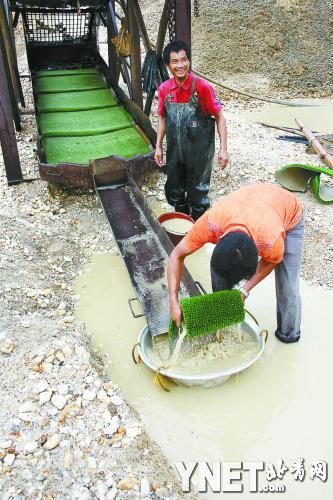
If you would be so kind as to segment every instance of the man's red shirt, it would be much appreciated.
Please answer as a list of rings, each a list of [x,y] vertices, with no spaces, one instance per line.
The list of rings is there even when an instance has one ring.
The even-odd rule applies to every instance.
[[[174,78],[171,78],[160,85],[158,92],[158,114],[163,116],[164,112],[164,103],[167,97],[174,103],[186,103],[190,100],[192,89],[192,83],[194,76],[192,72],[190,72],[182,86],[178,86]],[[195,90],[197,94],[200,105],[204,114],[212,116],[219,112],[222,108],[221,103],[217,100],[215,92],[211,85],[203,79],[199,77],[196,77]]]

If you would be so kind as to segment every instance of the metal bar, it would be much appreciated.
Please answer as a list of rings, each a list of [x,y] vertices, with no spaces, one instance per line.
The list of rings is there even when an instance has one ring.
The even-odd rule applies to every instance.
[[[127,14],[128,16],[128,25],[132,40],[131,54],[130,58],[131,64],[131,76],[132,98],[135,103],[143,110],[143,101],[141,79],[141,63],[140,42],[140,38],[139,31],[134,12],[133,3],[130,1],[127,6],[128,10]]]
[[[175,0],[176,12],[176,40],[181,40],[185,42],[191,50],[191,0]]]
[[[13,122],[11,105],[7,79],[6,78],[5,66],[3,56],[3,51],[0,44],[0,139],[8,185],[12,185],[21,182],[23,178],[18,151],[16,137]]]
[[[146,316],[150,332],[153,337],[168,332],[169,315],[168,296],[166,273],[166,261],[173,248],[173,246],[164,230],[160,225],[134,181],[126,186],[114,189],[98,191],[98,195],[127,268],[133,286],[143,311]],[[180,291],[180,296],[199,295],[198,289],[189,273],[185,270]]]

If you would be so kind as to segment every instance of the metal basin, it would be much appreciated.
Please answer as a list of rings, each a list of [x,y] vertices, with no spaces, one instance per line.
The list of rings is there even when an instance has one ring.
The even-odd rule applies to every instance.
[[[259,327],[252,318],[246,318],[241,327],[243,331],[251,335],[259,346],[253,357],[246,361],[241,363],[237,366],[219,371],[196,374],[181,374],[170,369],[160,369],[151,358],[149,354],[153,348],[153,342],[147,325],[143,328],[139,336],[138,343],[138,348],[139,354],[142,360],[149,368],[155,372],[158,370],[160,374],[170,379],[176,383],[188,386],[201,386],[207,388],[213,387],[221,384],[228,380],[230,376],[242,372],[256,362],[264,351],[265,345],[265,341],[267,338],[267,330],[261,331]]]

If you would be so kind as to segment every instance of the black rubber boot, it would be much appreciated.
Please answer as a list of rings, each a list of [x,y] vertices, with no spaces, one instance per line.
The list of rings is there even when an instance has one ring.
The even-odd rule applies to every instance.
[[[200,209],[192,208],[191,215],[194,221],[198,220],[206,211],[209,207],[208,205],[207,209]]]
[[[275,332],[275,335],[281,342],[286,343],[294,343],[299,341],[300,337],[300,333],[296,335],[285,335],[280,332],[277,329]]]
[[[188,215],[190,215],[190,209],[188,205],[189,204],[184,204],[180,205],[177,205],[174,207],[176,212],[179,212]]]

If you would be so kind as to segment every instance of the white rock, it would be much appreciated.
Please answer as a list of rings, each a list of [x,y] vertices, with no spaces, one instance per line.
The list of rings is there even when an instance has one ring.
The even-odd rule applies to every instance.
[[[97,395],[97,399],[104,402],[108,402],[109,401],[109,397],[108,397],[106,392],[102,389],[103,390],[98,391]]]
[[[37,452],[38,447],[38,443],[35,441],[29,441],[25,443],[24,448],[24,453],[30,454],[35,453],[36,450]]]
[[[56,394],[51,398],[51,402],[57,409],[61,410],[65,406],[67,402],[67,398],[61,395]]]
[[[117,431],[119,424],[119,420],[117,416],[113,416],[111,421],[109,425],[105,427],[103,431],[104,435],[112,435]]]
[[[11,467],[12,466],[14,462],[16,457],[15,454],[8,454],[4,457],[3,461],[3,465]]]
[[[73,323],[75,321],[75,317],[73,316],[68,316],[64,317],[64,322],[67,323]]]
[[[45,391],[49,388],[49,385],[47,381],[43,380],[39,382],[38,382],[34,388],[33,391],[35,394],[39,394]]]
[[[104,500],[108,490],[107,486],[101,481],[98,481],[97,483],[91,490],[94,494],[99,500]]]
[[[108,488],[111,488],[114,484],[114,479],[112,473],[108,473],[105,477],[104,481]]]
[[[69,468],[73,462],[73,456],[69,451],[64,457],[63,464],[64,468]]]
[[[52,396],[52,391],[50,390],[46,391],[45,391],[39,394],[39,402],[40,404],[44,404],[50,401],[50,400]]]
[[[20,413],[33,412],[35,411],[35,405],[30,401],[26,401],[26,402],[22,404],[19,408],[19,411]]]
[[[44,445],[44,449],[49,450],[51,450],[57,447],[59,444],[61,440],[61,435],[59,434],[54,434],[48,439]]]
[[[110,397],[111,402],[115,405],[118,406],[122,404],[123,402],[123,401],[119,396],[115,395],[114,395]]]
[[[97,463],[95,458],[93,457],[88,457],[87,460],[87,464],[88,468],[92,469],[96,469],[97,467]]]
[[[28,412],[24,412],[26,413],[20,413],[18,414],[18,418],[23,421],[30,422],[34,421],[35,417],[37,416],[32,413]]]
[[[148,480],[146,479],[148,478],[142,478],[140,484],[140,493],[141,497],[149,496],[150,492],[150,485]]]
[[[83,400],[92,401],[94,400],[96,396],[96,392],[89,390],[85,390],[82,395]]]
[[[133,427],[126,429],[126,436],[130,438],[135,437],[141,434],[141,429],[137,427]]]
[[[117,492],[118,492],[116,487],[114,485],[108,492],[106,496],[105,497],[106,500],[114,500],[115,496],[116,498]]]
[[[69,390],[68,385],[66,384],[62,384],[58,385],[57,389],[59,394],[64,395],[64,396],[68,394]]]
[[[52,363],[44,362],[42,365],[44,371],[48,373],[49,373],[53,370],[53,366]]]
[[[10,440],[6,440],[0,441],[0,449],[7,449],[11,447],[13,442],[9,439]]]

